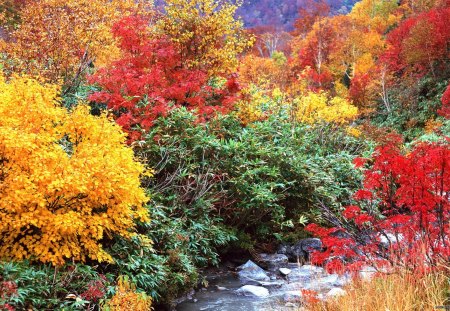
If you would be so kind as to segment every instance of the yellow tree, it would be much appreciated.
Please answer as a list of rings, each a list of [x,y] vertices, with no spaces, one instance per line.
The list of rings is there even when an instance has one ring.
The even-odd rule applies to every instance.
[[[126,237],[131,237],[135,219],[148,220],[147,210],[143,205],[147,199],[144,191],[140,186],[140,175],[145,172],[143,165],[134,160],[133,151],[125,145],[125,135],[118,126],[104,115],[97,117],[90,115],[88,106],[80,105],[71,113],[57,104],[58,87],[51,85],[43,85],[29,78],[14,78],[8,83],[0,76],[0,257],[8,257],[20,260],[26,258],[52,263],[56,265],[62,264],[68,259],[83,261],[87,258],[99,261],[112,261],[111,257],[104,251],[100,242],[116,234]]]
[[[293,99],[296,106],[296,119],[301,122],[311,124],[323,122],[339,124],[345,124],[357,117],[358,113],[358,109],[347,100],[338,96],[334,97],[330,97],[326,92],[309,92],[303,96]]]
[[[253,44],[252,36],[248,35],[244,30],[242,21],[234,17],[236,11],[238,6],[225,0],[166,0],[165,14],[159,22],[159,27],[175,44],[182,54],[183,64],[191,68],[199,69],[207,71],[211,75],[215,75],[228,74],[235,71],[238,63],[237,56]]]
[[[144,10],[144,4],[137,4],[132,0],[26,0],[26,5],[23,5],[18,13],[21,21],[18,27],[9,34],[9,41],[2,45],[2,49],[13,61],[14,66],[8,69],[17,72],[24,72],[28,74],[45,77],[50,81],[54,82],[62,78],[68,82],[81,73],[93,62],[97,65],[103,65],[109,62],[119,55],[119,50],[111,32],[112,25],[120,18],[131,13]]]

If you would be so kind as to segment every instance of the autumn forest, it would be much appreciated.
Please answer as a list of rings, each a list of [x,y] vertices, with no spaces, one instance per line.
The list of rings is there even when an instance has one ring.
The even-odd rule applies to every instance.
[[[434,310],[450,308],[450,4],[449,0],[285,0],[164,0],[0,0],[0,311],[33,310],[203,310],[244,311],[263,310],[328,311]]]

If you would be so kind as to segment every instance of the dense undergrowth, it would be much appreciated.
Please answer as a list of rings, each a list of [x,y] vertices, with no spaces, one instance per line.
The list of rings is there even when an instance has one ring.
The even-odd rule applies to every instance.
[[[330,269],[353,273],[366,264],[385,272],[371,282],[356,281],[347,289],[348,295],[329,302],[318,302],[312,292],[308,307],[317,310],[420,310],[448,302],[450,146],[450,54],[449,2],[444,0],[422,2],[362,0],[346,15],[330,16],[326,3],[318,1],[302,12],[291,33],[245,28],[235,14],[237,6],[227,1],[197,0],[168,0],[164,12],[156,10],[149,1],[112,0],[3,0],[0,5],[0,310],[147,310],[167,306],[191,289],[204,283],[202,269],[219,263],[227,251],[274,252],[278,244],[313,235],[322,237],[325,249],[311,258]]]

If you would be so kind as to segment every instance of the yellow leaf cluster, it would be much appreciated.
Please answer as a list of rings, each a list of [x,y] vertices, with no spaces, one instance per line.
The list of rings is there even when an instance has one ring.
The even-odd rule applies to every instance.
[[[160,21],[158,25],[162,32],[170,38],[181,52],[183,57],[183,61],[188,67],[207,71],[211,75],[229,74],[237,68],[238,61],[237,56],[242,52],[253,44],[253,38],[244,32],[242,21],[234,18],[238,6],[226,0],[165,0],[166,5],[165,8],[166,13]]]
[[[341,124],[345,124],[357,117],[358,113],[358,108],[354,106],[346,99],[337,96],[335,97],[331,97],[325,92],[309,92],[303,96],[295,98],[294,101],[296,108],[296,119],[301,122],[311,124],[322,122]]]
[[[244,99],[240,100],[236,105],[237,116],[244,125],[265,119],[270,115],[278,113],[286,109],[286,105],[289,104],[287,95],[278,88],[276,88],[270,92],[259,87],[253,84],[250,85],[250,86],[242,91]]]
[[[143,165],[135,161],[133,152],[125,143],[126,137],[119,127],[104,115],[97,117],[90,115],[88,106],[81,105],[71,112],[59,106],[57,101],[59,89],[56,85],[43,85],[35,80],[24,77],[14,77],[8,82],[0,76],[0,256],[21,259],[28,258],[57,265],[62,264],[68,259],[83,261],[87,258],[99,261],[111,261],[112,257],[103,250],[100,241],[115,234],[130,238],[136,218],[147,222],[148,214],[143,204],[148,200],[140,184],[140,176],[144,171]]]
[[[116,287],[116,291],[113,297],[108,301],[102,309],[110,311],[127,311],[131,310],[136,311],[147,311],[151,310],[152,299],[144,293],[136,293],[136,286],[132,283],[124,276],[118,278],[118,283]]]
[[[122,17],[145,8],[131,0],[29,0],[19,13],[21,22],[18,28],[11,33],[9,42],[3,45],[2,49],[14,62],[14,66],[8,69],[14,72],[24,72],[31,75],[45,77],[51,82],[56,82],[62,77],[67,80],[72,78],[92,62],[99,66],[103,66],[118,57],[120,53],[112,34],[111,29],[112,25]]]

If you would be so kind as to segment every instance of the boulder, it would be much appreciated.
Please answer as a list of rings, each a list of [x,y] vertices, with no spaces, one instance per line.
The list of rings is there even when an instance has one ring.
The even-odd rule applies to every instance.
[[[287,256],[290,261],[296,261],[303,262],[309,260],[309,254],[314,251],[322,249],[322,244],[320,239],[314,238],[305,238],[291,245],[285,244],[280,245],[277,251],[278,254],[283,254]]]
[[[266,272],[260,267],[250,260],[248,262],[243,265],[238,267],[238,274],[240,281],[244,284],[252,283],[257,285],[259,281],[270,281],[270,279]]]
[[[259,262],[261,266],[269,270],[274,271],[278,269],[288,263],[288,257],[284,254],[271,254],[261,253],[259,256]]]
[[[269,292],[266,288],[259,286],[249,285],[245,285],[240,288],[236,290],[236,293],[246,296],[248,296],[260,298],[265,298],[269,296]]]
[[[262,281],[258,282],[258,285],[270,288],[279,288],[281,287],[286,283],[282,281],[273,280],[268,282]]]
[[[304,266],[293,268],[288,276],[288,280],[291,282],[300,282],[308,281],[314,278],[315,279],[319,278],[323,273],[324,275],[324,270],[323,268],[311,265],[304,265]]]
[[[287,256],[290,261],[297,261],[302,262],[306,259],[307,255],[302,249],[301,242],[301,241],[292,245],[284,244],[280,245],[277,251],[278,254],[282,254]]]
[[[316,238],[305,238],[300,241],[302,250],[308,254],[314,251],[318,251],[322,250],[322,243],[320,239]]]
[[[292,270],[288,268],[279,268],[279,272],[283,275],[286,276],[291,273]]]

